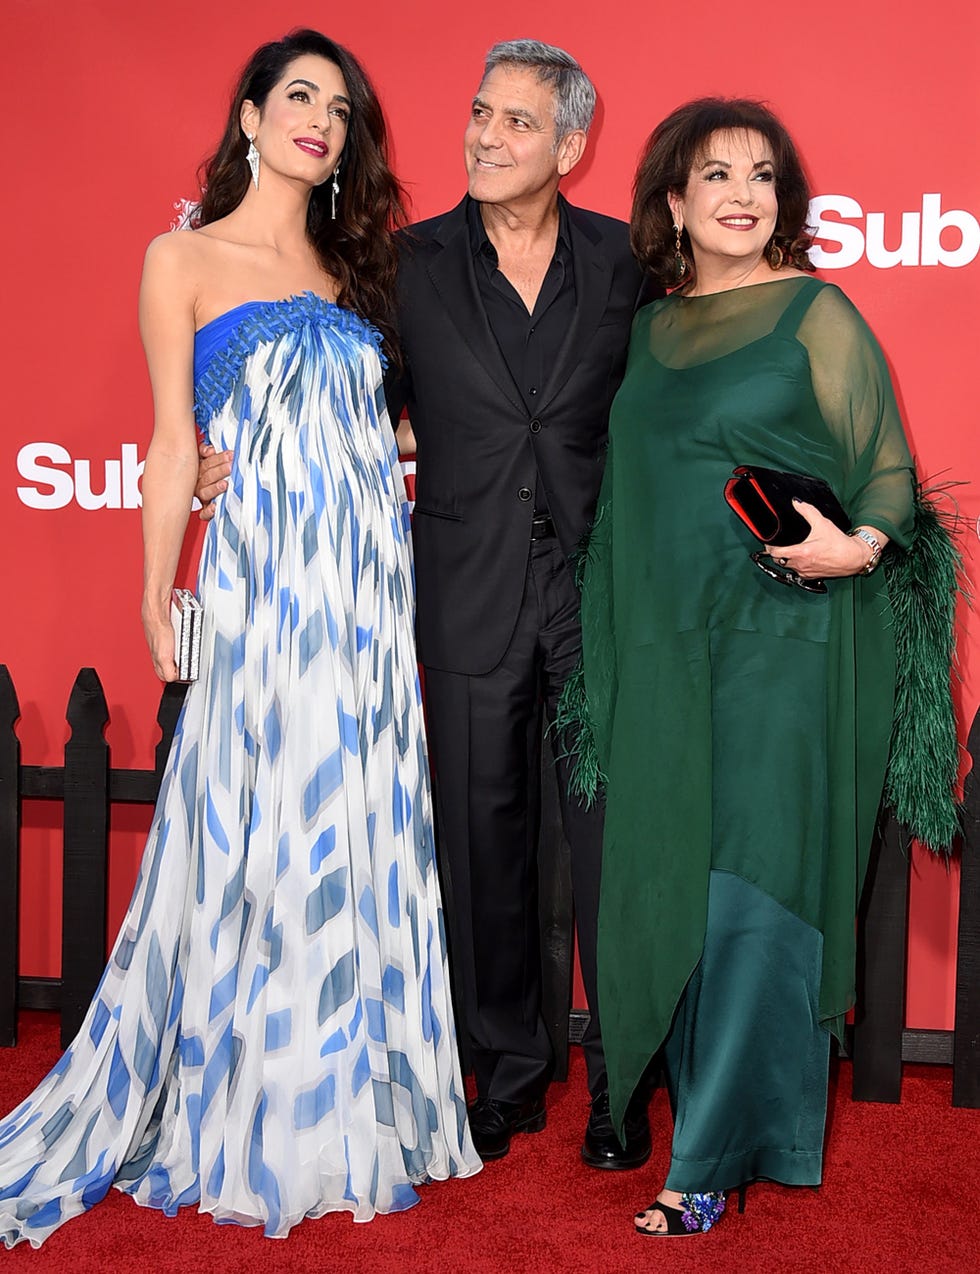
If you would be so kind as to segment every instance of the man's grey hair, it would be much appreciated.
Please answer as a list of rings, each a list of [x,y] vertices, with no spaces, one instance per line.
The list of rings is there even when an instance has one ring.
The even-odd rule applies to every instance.
[[[512,66],[525,67],[534,71],[538,79],[552,88],[554,96],[555,138],[556,144],[572,132],[579,130],[588,133],[594,115],[596,100],[595,88],[577,61],[562,49],[535,40],[522,39],[496,43],[487,55],[484,71],[484,79],[497,66]]]

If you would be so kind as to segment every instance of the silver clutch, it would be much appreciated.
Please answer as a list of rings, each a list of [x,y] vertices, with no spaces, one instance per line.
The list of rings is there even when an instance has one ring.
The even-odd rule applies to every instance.
[[[193,682],[199,677],[203,610],[200,602],[189,589],[174,588],[172,592],[171,615],[175,638],[174,658],[178,671],[178,681],[183,682]]]

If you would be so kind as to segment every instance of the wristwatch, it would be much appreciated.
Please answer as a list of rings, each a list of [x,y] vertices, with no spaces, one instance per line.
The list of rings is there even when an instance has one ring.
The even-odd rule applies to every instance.
[[[853,529],[848,532],[849,536],[862,539],[871,549],[871,557],[858,574],[869,575],[878,567],[881,558],[882,547],[875,535],[863,527]]]

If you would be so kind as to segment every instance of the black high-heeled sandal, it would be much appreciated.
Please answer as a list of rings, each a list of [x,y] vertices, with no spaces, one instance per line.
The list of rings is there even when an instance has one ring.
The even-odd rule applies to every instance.
[[[681,1206],[677,1207],[655,1200],[642,1212],[635,1214],[633,1226],[639,1235],[655,1237],[674,1237],[706,1232],[718,1221],[725,1210],[725,1194],[720,1192],[703,1193],[684,1193],[681,1198]],[[656,1210],[661,1211],[665,1219],[667,1228],[663,1230],[652,1230],[635,1223],[648,1213]]]

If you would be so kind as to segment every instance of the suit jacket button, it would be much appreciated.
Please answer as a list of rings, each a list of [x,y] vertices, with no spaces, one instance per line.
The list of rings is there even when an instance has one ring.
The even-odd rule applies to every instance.
[[[526,487],[521,487],[518,492],[519,499],[524,502],[529,502],[532,498],[532,491]]]
[[[535,418],[530,421],[529,429],[534,434],[539,433],[542,427],[541,420]]]

